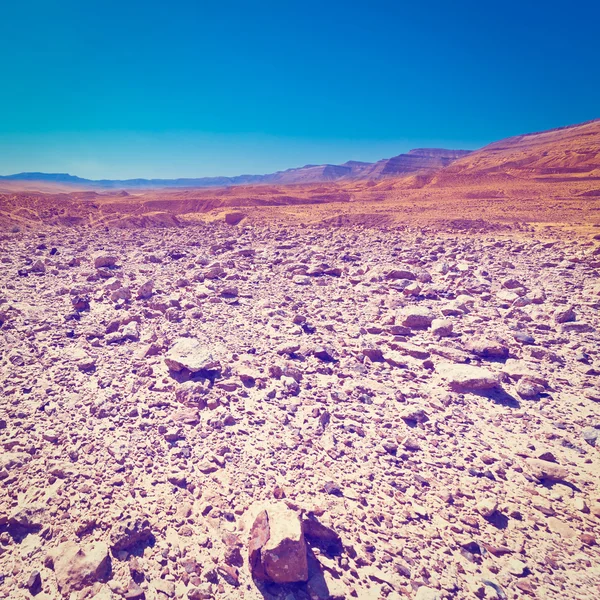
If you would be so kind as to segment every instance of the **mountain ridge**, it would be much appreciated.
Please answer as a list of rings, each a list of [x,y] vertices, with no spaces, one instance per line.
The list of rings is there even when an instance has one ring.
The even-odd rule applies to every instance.
[[[0,176],[0,181],[54,183],[99,189],[130,188],[187,187],[225,187],[252,184],[293,184],[327,182],[357,179],[378,179],[390,176],[432,173],[471,153],[471,150],[453,150],[438,148],[418,148],[396,156],[371,163],[367,162],[350,160],[340,165],[326,163],[320,165],[308,164],[302,167],[295,167],[262,175],[244,174],[229,177],[223,176],[192,178],[161,178],[103,179],[93,180],[66,173],[25,172],[10,175]]]

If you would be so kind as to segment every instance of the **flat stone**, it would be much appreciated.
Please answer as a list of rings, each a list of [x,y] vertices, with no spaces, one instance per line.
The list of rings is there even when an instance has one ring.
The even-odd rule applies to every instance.
[[[213,355],[213,352],[198,340],[194,338],[179,338],[168,352],[164,359],[166,364],[172,371],[179,371],[186,369],[192,372],[196,372],[206,370],[216,370],[220,369],[221,365],[220,361]]]
[[[471,365],[464,364],[442,363],[436,366],[437,372],[447,381],[450,388],[456,391],[477,391],[493,389],[499,386],[499,380],[497,376],[487,369]]]

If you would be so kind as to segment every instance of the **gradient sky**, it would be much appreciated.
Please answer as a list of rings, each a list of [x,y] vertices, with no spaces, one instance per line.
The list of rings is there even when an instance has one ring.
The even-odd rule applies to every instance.
[[[0,5],[0,175],[24,171],[66,172],[92,178],[169,177],[262,173],[310,163],[375,160],[421,146],[475,148],[502,137],[600,118],[600,2],[590,0],[568,3],[532,1],[346,1],[156,0],[4,0]]]

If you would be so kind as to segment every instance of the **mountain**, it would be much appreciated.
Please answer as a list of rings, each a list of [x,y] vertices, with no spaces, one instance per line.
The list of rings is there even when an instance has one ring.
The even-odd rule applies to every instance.
[[[359,179],[370,179],[417,174],[431,174],[459,159],[470,154],[470,151],[461,150],[429,149],[414,149],[407,153],[372,163],[356,161],[349,161],[341,165],[308,165],[264,175],[243,175],[231,177],[214,177],[167,179],[90,180],[67,174],[22,173],[0,177],[0,182],[31,182],[50,183],[83,188],[176,188],[219,187],[254,184],[297,184]]]
[[[490,144],[459,159],[437,174],[432,184],[440,186],[452,184],[471,185],[479,181],[512,180],[531,180],[553,182],[600,178],[600,119],[579,124],[507,138]]]

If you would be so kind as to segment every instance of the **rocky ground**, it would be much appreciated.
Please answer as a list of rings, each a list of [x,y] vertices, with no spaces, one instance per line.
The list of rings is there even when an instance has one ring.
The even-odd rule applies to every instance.
[[[49,229],[5,234],[0,238],[0,598],[18,599],[228,599],[415,598],[419,600],[488,598],[591,599],[600,597],[600,236],[535,232],[527,227],[460,233],[404,228],[343,228],[244,226],[243,222],[158,230]]]

